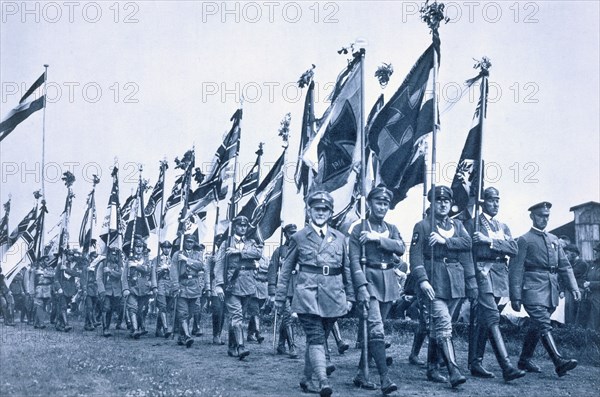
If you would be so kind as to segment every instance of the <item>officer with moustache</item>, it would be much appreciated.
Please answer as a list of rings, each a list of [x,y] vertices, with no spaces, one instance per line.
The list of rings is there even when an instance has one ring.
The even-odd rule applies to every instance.
[[[461,300],[466,297],[473,299],[477,296],[477,287],[471,253],[472,244],[470,236],[460,221],[450,219],[448,215],[451,207],[453,195],[451,189],[445,186],[437,186],[428,192],[428,199],[433,209],[428,217],[417,223],[414,228],[410,252],[410,266],[417,283],[429,302],[433,331],[436,342],[439,346],[448,368],[450,384],[455,388],[467,380],[460,372],[457,363],[452,338],[452,317]],[[428,355],[428,370],[436,370],[437,362],[433,362],[434,356]],[[434,219],[435,225],[432,231],[432,215]]]
[[[556,374],[561,377],[577,366],[577,361],[573,359],[565,359],[559,353],[551,332],[552,328],[550,317],[558,305],[559,301],[559,278],[562,285],[572,294],[575,301],[579,301],[581,297],[571,266],[556,236],[545,231],[549,219],[551,203],[547,202],[542,202],[529,207],[530,217],[533,225],[531,229],[517,240],[518,248],[518,255],[510,261],[509,270],[509,288],[511,305],[514,311],[520,312],[522,304],[531,319],[531,326],[525,337],[524,344],[518,364],[518,368],[530,372],[541,372],[541,370],[532,360],[536,345],[540,338],[554,365]]]
[[[367,282],[361,269],[352,269],[347,253],[347,248],[344,235],[327,224],[332,217],[334,205],[332,196],[327,192],[319,191],[310,195],[307,201],[311,223],[291,237],[289,249],[279,276],[276,295],[276,306],[279,311],[284,307],[288,293],[288,284],[294,269],[298,268],[297,279],[291,306],[291,311],[296,313],[306,335],[306,343],[304,373],[299,385],[304,392],[318,392],[321,397],[329,397],[333,392],[326,371],[326,363],[325,346],[326,330],[331,328],[336,319],[344,315],[351,309],[354,299],[353,276],[359,295],[359,301],[368,305],[369,295],[366,287]],[[315,376],[318,386],[313,383],[313,375]]]
[[[498,362],[502,370],[504,381],[510,381],[525,376],[525,372],[512,367],[499,326],[500,313],[498,307],[499,300],[503,297],[508,297],[508,268],[507,257],[513,258],[518,252],[517,243],[512,237],[509,227],[496,219],[500,205],[500,198],[499,191],[493,187],[487,187],[483,194],[482,212],[479,216],[477,228],[475,219],[470,219],[465,222],[465,227],[472,237],[473,245],[473,257],[479,294],[477,299],[471,303],[475,309],[472,313],[476,316],[476,326],[469,344],[470,371],[473,376],[484,378],[493,378],[494,374],[486,370],[482,364],[487,340],[489,339]]]

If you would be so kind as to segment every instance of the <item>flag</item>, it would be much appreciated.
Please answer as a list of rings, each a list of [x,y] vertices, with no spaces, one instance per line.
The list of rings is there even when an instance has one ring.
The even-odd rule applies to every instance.
[[[88,253],[90,248],[92,236],[92,232],[93,226],[96,222],[96,218],[95,191],[95,186],[87,196],[86,203],[86,210],[83,217],[80,229],[79,238],[79,244],[84,254]]]
[[[2,273],[6,276],[11,273],[26,254],[29,247],[29,242],[24,235],[32,228],[37,218],[38,208],[37,204],[23,219],[18,226],[9,237],[8,249],[4,251],[1,260]]]
[[[174,241],[180,230],[180,221],[184,218],[187,213],[187,209],[189,201],[190,189],[192,177],[192,172],[195,166],[195,157],[194,150],[189,150],[184,155],[182,160],[175,159],[176,164],[176,169],[182,169],[183,173],[177,177],[174,185],[171,194],[166,201],[163,216],[163,221],[160,232],[161,238],[164,240]]]
[[[473,211],[477,194],[479,166],[479,159],[481,159],[482,127],[482,118],[485,119],[486,113],[480,118],[483,102],[487,103],[487,97],[481,95],[473,117],[472,124],[462,151],[455,175],[453,179],[451,187],[453,192],[454,204],[452,211],[453,215],[465,211],[463,215],[466,219],[473,217]],[[483,79],[482,89],[483,94],[484,84],[487,84],[487,79]],[[485,90],[487,93],[487,86]]]
[[[234,195],[234,202],[237,203],[243,198],[255,192],[258,186],[259,182],[260,164],[260,160],[263,153],[262,146],[257,152],[257,158],[254,164],[250,170],[247,174],[242,180],[236,188]]]
[[[298,152],[298,157],[294,179],[299,194],[302,190],[304,196],[306,196],[310,187],[313,172],[304,162],[302,158],[309,142],[314,138],[315,134],[314,98],[314,81],[311,80],[306,95],[304,108],[300,141]]]
[[[246,204],[238,214],[243,215],[249,219],[250,224],[248,236],[252,237],[260,244],[273,235],[281,223],[282,194],[283,182],[283,170],[285,151],[284,151],[260,185],[251,199]]]
[[[214,201],[220,201],[225,199],[228,193],[227,187],[232,179],[235,160],[238,156],[241,138],[241,129],[242,109],[238,109],[230,119],[233,123],[230,131],[226,134],[220,147],[218,148],[204,179],[197,189],[190,195],[189,199],[190,209],[191,213],[197,213],[201,211],[209,204]]]
[[[9,226],[9,222],[10,204],[11,198],[4,204],[4,214],[0,223],[0,258],[3,258],[4,252],[8,249],[9,239],[9,232],[8,234]]]
[[[406,191],[416,184],[422,183],[424,179],[419,179],[413,174],[417,169],[415,156],[421,149],[426,134],[432,131],[433,123],[433,98],[425,93],[431,93],[433,89],[427,87],[432,84],[433,57],[435,51],[439,53],[439,41],[435,40],[433,44],[422,54],[404,80],[397,91],[388,102],[378,113],[370,126],[368,139],[370,149],[377,155],[378,163],[379,178],[394,194],[391,204],[392,208],[405,197]]]
[[[132,242],[135,235],[145,239],[149,236],[150,230],[145,212],[144,203],[144,192],[146,187],[146,183],[140,179],[135,197],[131,203],[130,210],[127,221],[123,220],[125,222],[124,239],[127,242]]]
[[[0,122],[0,142],[8,136],[16,127],[19,124],[28,118],[32,114],[45,106],[45,95],[43,95],[39,98],[29,102],[25,102],[31,95],[36,90],[45,83],[46,73],[44,72],[21,98],[18,105]]]
[[[360,158],[360,136],[359,125],[361,118],[361,64],[358,57],[344,70],[338,78],[336,89],[333,94],[332,103],[325,113],[324,119],[317,134],[308,146],[303,157],[304,161],[317,172],[313,182],[315,186],[310,189],[332,192],[347,184],[354,165]]]
[[[8,247],[10,248],[14,243],[21,235],[21,234],[25,232],[30,224],[36,219],[37,213],[37,204],[19,223],[16,228],[11,233],[8,238]]]
[[[106,253],[109,248],[115,248],[122,249],[122,225],[120,209],[119,192],[118,167],[115,166],[111,174],[113,181],[111,192],[109,197],[106,216],[105,216],[101,227],[103,232],[100,236],[100,244],[101,252]]]
[[[162,161],[160,167],[160,171],[158,180],[154,186],[148,201],[145,206],[145,213],[150,231],[151,232],[156,232],[159,228],[161,220],[161,209],[164,195],[165,173],[168,168],[167,161]]]

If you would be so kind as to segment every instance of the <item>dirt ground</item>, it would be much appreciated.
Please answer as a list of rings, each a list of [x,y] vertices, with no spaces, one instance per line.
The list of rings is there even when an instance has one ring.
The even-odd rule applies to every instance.
[[[247,343],[251,354],[244,362],[226,356],[226,346],[213,346],[207,315],[203,321],[204,336],[198,337],[191,348],[177,346],[175,341],[155,338],[152,332],[138,340],[129,339],[126,331],[117,331],[112,338],[101,338],[100,331],[90,332],[83,331],[83,324],[75,322],[75,329],[69,333],[58,333],[54,329],[36,330],[29,326],[17,323],[16,327],[0,326],[0,396],[278,396],[303,396],[298,386],[303,360],[294,360],[273,354],[272,333],[266,331],[264,344]],[[497,378],[484,380],[467,376],[468,381],[456,390],[447,385],[426,382],[424,369],[409,365],[407,360],[413,338],[410,332],[391,331],[389,338],[393,344],[387,354],[395,359],[390,369],[390,376],[400,389],[392,395],[399,396],[561,396],[596,396],[600,390],[600,368],[583,363],[563,378],[558,378],[551,363],[539,346],[536,361],[544,371],[540,374],[529,374],[524,378],[508,383],[502,381],[500,369],[489,346],[485,358],[486,367],[496,373]],[[342,334],[353,347],[342,356],[332,349],[332,358],[337,367],[331,378],[334,394],[340,396],[379,396],[381,392],[360,390],[353,387],[351,380],[355,373],[360,351],[354,348],[355,339],[352,325],[342,323]],[[459,365],[466,370],[466,343],[458,337],[456,343]],[[517,343],[509,343],[509,352],[514,362],[518,352]],[[303,336],[299,334],[298,343],[301,354],[304,349]],[[378,381],[375,368],[371,368],[374,380]],[[421,352],[421,358],[425,359],[426,345]]]

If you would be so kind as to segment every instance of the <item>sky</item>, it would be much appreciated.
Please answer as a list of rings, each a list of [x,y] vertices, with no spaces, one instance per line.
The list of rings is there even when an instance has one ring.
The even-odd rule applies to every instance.
[[[389,99],[431,40],[428,27],[418,18],[421,2],[361,1],[297,2],[128,1],[120,2],[38,2],[2,1],[1,6],[0,47],[1,118],[5,116],[48,64],[47,105],[45,117],[45,192],[49,210],[47,228],[57,222],[67,193],[60,176],[70,169],[76,177],[70,235],[77,236],[93,174],[101,176],[96,198],[99,224],[104,216],[111,184],[110,172],[116,158],[121,171],[121,202],[137,184],[139,163],[143,166],[143,177],[155,183],[162,158],[168,159],[167,190],[176,177],[173,160],[194,146],[198,165],[209,163],[230,123],[229,119],[244,97],[240,170],[251,168],[259,142],[265,142],[263,176],[282,152],[278,129],[285,114],[291,112],[291,130],[283,215],[285,223],[303,223],[303,204],[292,183],[299,139],[305,91],[295,85],[301,74],[315,63],[316,116],[323,114],[336,77],[348,61],[336,51],[359,39],[367,42],[365,62],[365,109],[369,109],[381,92]],[[446,13],[452,20],[439,28],[442,41],[438,91],[441,103],[453,100],[465,80],[476,75],[473,61],[487,55],[491,60],[488,115],[484,129],[483,154],[486,161],[486,185],[497,187],[501,193],[500,217],[518,237],[530,228],[527,207],[541,201],[553,202],[550,230],[574,219],[570,207],[590,201],[600,201],[599,50],[599,3],[595,1],[446,2]],[[32,192],[41,188],[43,111],[31,116],[0,144],[2,174],[0,198],[3,204],[12,195],[11,230],[34,204]],[[478,95],[476,88],[441,117],[441,131],[438,137],[438,184],[450,185],[474,113]],[[422,211],[422,187],[415,187],[388,217],[408,241]],[[382,90],[373,74],[382,62],[391,63],[395,71],[387,87]]]

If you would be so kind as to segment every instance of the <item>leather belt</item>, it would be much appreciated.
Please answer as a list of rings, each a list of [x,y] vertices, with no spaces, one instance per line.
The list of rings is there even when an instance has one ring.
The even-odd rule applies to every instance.
[[[249,266],[243,265],[239,267],[240,272],[241,271],[250,271],[257,270],[256,266],[252,265],[247,265]]]
[[[447,264],[454,263],[460,263],[460,261],[459,260],[454,258],[441,257],[439,258],[433,258],[433,259],[434,261],[439,262],[443,262]],[[424,256],[424,259],[428,261],[430,261],[432,258],[430,257]]]
[[[477,262],[496,263],[506,263],[507,261],[507,259],[502,257],[498,257],[494,258],[477,258]]]
[[[366,267],[379,270],[390,270],[394,268],[393,263],[366,263]]]
[[[558,270],[558,267],[550,267],[552,268],[544,267],[526,267],[525,270],[527,272],[547,272],[552,274],[556,274]]]
[[[342,274],[342,268],[338,267],[332,268],[326,265],[322,267],[318,266],[302,265],[300,268],[300,272],[304,272],[316,274],[321,274],[327,276],[334,276]]]
[[[179,280],[182,281],[192,279],[196,276],[194,276],[190,274],[186,274],[188,275],[183,275],[179,277]]]

